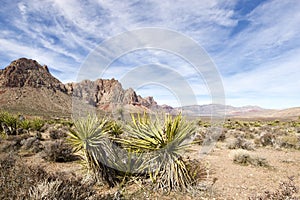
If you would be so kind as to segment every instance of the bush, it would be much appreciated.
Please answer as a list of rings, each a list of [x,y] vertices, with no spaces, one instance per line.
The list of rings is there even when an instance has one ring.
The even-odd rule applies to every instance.
[[[67,137],[67,132],[66,134],[63,130],[59,129],[52,129],[50,130],[49,131],[49,137],[54,140],[59,139],[61,139]]]
[[[6,200],[13,199],[29,199],[29,188],[31,187],[45,177],[47,177],[46,172],[42,168],[38,167],[29,167],[17,162],[17,158],[11,155],[6,155],[3,157],[1,157],[0,162],[1,169],[0,172],[0,199]]]
[[[35,200],[39,200],[44,199],[42,200],[64,199],[72,199],[76,200],[76,199],[80,200],[87,199],[98,199],[96,193],[91,187],[91,185],[87,185],[82,183],[81,180],[78,180],[74,179],[68,180],[64,178],[57,178],[54,180],[45,180],[38,183],[34,186],[30,188],[29,193],[30,199]]]
[[[64,162],[71,161],[75,159],[75,157],[73,154],[72,147],[64,142],[63,140],[58,140],[54,141],[51,141],[45,144],[45,146],[42,154],[42,158],[48,161],[57,162]]]
[[[44,147],[43,146],[38,138],[34,137],[30,137],[30,138],[25,139],[21,141],[22,149],[27,150],[28,150],[33,153],[37,153],[42,151]]]
[[[38,166],[30,166],[26,165],[20,161],[15,156],[11,155],[7,155],[0,157],[0,200],[6,200],[17,199],[15,200],[28,199],[38,200],[43,199],[43,200],[62,199],[72,199],[76,200],[89,199],[100,199],[96,192],[93,188],[93,184],[84,183],[81,179],[68,176],[66,174],[58,173],[51,174],[46,172],[42,167]]]
[[[22,134],[24,135],[17,135],[15,136],[11,135],[7,137],[6,137],[5,141],[2,142],[0,148],[0,152],[13,152],[17,151],[21,148],[23,144],[22,143],[23,140],[29,138],[30,136],[26,134]]]
[[[274,146],[275,144],[275,139],[276,139],[274,134],[270,133],[265,133],[261,135],[260,139],[259,139],[261,144],[264,146]]]
[[[257,157],[259,156],[254,156],[247,151],[243,150],[239,150],[234,153],[233,162],[238,164],[245,165],[249,165],[265,167],[269,167],[269,165],[266,159],[265,158]]]
[[[299,138],[295,135],[286,135],[288,136],[283,136],[280,140],[280,146],[284,148],[289,148],[300,149],[300,143]]]
[[[25,120],[19,122],[18,125],[19,127],[25,130],[29,130],[31,127],[31,125],[30,121],[25,119]]]
[[[237,137],[230,141],[229,142],[227,145],[228,148],[231,149],[240,149],[251,150],[255,150],[254,145],[253,143],[241,137]]]

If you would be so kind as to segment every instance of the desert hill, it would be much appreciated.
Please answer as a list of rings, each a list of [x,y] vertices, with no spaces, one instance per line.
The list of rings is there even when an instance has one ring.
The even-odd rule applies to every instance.
[[[160,108],[152,97],[148,97],[144,98],[136,94],[134,90],[130,88],[126,90],[123,89],[121,84],[117,80],[113,79],[109,80],[105,79],[99,79],[94,81],[86,80],[76,83],[70,83],[64,84],[51,75],[46,65],[42,66],[35,60],[25,58],[21,58],[12,62],[6,67],[0,71],[0,99],[1,109],[12,110],[12,111],[38,114],[39,113],[46,113],[50,115],[54,114],[59,116],[70,115],[72,112],[72,105],[79,105],[85,109],[91,109],[95,108],[107,112],[111,112],[116,106],[116,105],[132,112],[155,109]]]

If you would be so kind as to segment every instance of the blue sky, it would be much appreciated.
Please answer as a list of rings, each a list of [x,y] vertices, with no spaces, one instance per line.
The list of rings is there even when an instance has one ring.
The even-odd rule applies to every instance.
[[[150,1],[70,0],[66,1],[58,0],[26,0],[22,1],[12,0],[1,0],[0,19],[0,67],[4,68],[13,60],[22,57],[32,58],[43,64],[47,64],[52,74],[65,83],[77,80],[77,74],[89,53],[105,40],[129,30],[147,27],[158,27],[176,31],[193,39],[207,52],[219,71],[222,79],[226,97],[226,104],[237,106],[250,105],[256,105],[267,108],[283,108],[300,106],[300,0],[218,0],[162,1],[156,0]],[[198,104],[206,104],[211,103],[210,92],[205,84],[205,80],[195,74],[188,63],[179,57],[168,52],[156,50],[140,50],[122,56],[113,63],[103,77],[121,79],[127,73],[139,66],[154,63],[165,66],[169,66],[183,76],[196,95]],[[180,104],[172,92],[163,86],[152,83],[135,89],[143,96],[154,96],[158,103],[176,106]],[[131,86],[127,83],[122,83],[126,88]]]

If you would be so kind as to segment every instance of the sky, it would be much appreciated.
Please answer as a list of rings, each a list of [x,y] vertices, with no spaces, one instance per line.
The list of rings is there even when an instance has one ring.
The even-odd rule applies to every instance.
[[[120,1],[112,0],[2,0],[0,12],[0,68],[4,68],[12,61],[22,57],[30,58],[48,66],[52,74],[64,83],[78,81],[79,73],[86,70],[86,62],[91,54],[106,41],[130,31],[153,27],[176,32],[181,35],[192,40],[203,49],[203,55],[207,54],[217,71],[224,89],[226,104],[236,106],[256,105],[266,108],[280,109],[300,106],[300,0],[191,0],[187,1],[179,0],[158,0],[146,1],[124,0]],[[98,78],[118,79],[125,88],[133,87],[142,96],[153,96],[158,103],[174,106],[181,106],[191,103],[181,101],[180,96],[184,96],[186,91],[192,91],[198,105],[212,103],[212,91],[204,74],[198,72],[193,65],[181,55],[177,55],[165,49],[157,49],[141,48],[134,51],[124,53],[112,62],[104,73],[97,74]],[[186,90],[182,87],[180,92],[171,85],[165,84],[167,80],[172,81],[179,86],[186,85]],[[140,85],[134,84],[128,77],[135,80]],[[175,42],[178,48],[182,45]],[[157,82],[164,78],[164,82]]]

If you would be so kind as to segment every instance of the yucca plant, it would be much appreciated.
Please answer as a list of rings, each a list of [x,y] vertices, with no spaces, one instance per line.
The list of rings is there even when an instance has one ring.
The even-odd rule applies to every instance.
[[[31,128],[36,131],[40,131],[43,126],[45,125],[45,121],[40,118],[37,117],[33,119],[30,124]]]
[[[191,138],[195,133],[196,129],[193,123],[188,122],[183,119],[181,114],[174,117],[170,115],[165,115],[165,119],[161,120],[157,117],[153,122],[148,115],[144,114],[143,116],[138,115],[136,116],[132,115],[132,123],[127,125],[126,128],[127,136],[120,141],[127,148],[144,155],[144,160],[147,160],[143,164],[156,188],[169,191],[172,190],[186,190],[195,182],[189,172],[186,163],[182,158],[181,153],[188,149],[191,145]]]
[[[119,176],[123,173],[121,169],[125,168],[120,157],[114,144],[111,140],[110,135],[110,130],[111,124],[108,119],[99,119],[95,116],[90,115],[85,118],[78,119],[74,123],[74,129],[70,129],[68,141],[73,147],[74,151],[78,153],[83,159],[84,163],[87,167],[87,169],[92,171],[96,176],[98,180],[100,179],[106,181],[110,187],[117,185],[120,181]]]
[[[8,129],[6,130],[6,134],[10,135],[10,134],[14,135],[16,134],[17,124],[17,117],[7,112],[1,112],[0,115],[0,124],[2,124],[2,125],[7,127]]]

